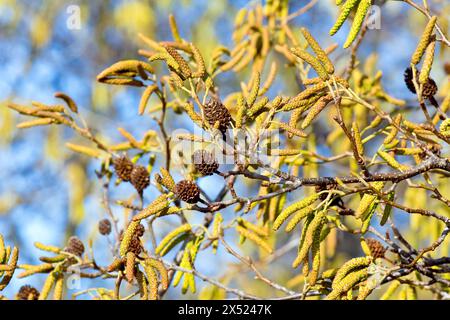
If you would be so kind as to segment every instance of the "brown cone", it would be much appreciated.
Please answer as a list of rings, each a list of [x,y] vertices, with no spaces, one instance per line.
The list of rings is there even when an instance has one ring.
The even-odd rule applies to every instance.
[[[178,198],[188,203],[195,203],[199,201],[200,199],[200,190],[198,186],[193,182],[188,180],[183,180],[179,182],[178,182],[175,187],[175,191],[174,191]]]
[[[211,175],[218,169],[219,165],[214,156],[211,152],[204,150],[198,150],[193,153],[193,159],[194,165],[197,171],[206,176]]]
[[[367,239],[366,242],[370,250],[371,254],[374,259],[381,258],[383,258],[385,254],[386,250],[382,244],[378,241],[374,239]]]
[[[23,285],[19,290],[17,297],[18,300],[38,300],[40,294],[38,290],[35,288],[29,285]]]
[[[132,171],[130,180],[132,184],[138,192],[138,193],[142,193],[144,189],[148,187],[150,183],[150,177],[148,172],[146,168],[142,166],[138,165],[136,165]]]
[[[428,82],[423,85],[422,95],[424,98],[428,98],[428,99],[432,97],[436,94],[438,89],[436,84],[434,80],[430,78],[428,78]],[[416,93],[416,90],[413,81],[413,71],[411,67],[409,67],[405,70],[404,75],[404,79],[405,83],[408,88],[412,93]],[[416,70],[416,78],[418,79],[420,75],[420,71]]]
[[[124,156],[120,157],[113,160],[113,165],[116,173],[119,178],[124,181],[130,181],[131,177],[131,175],[134,165],[128,157]]]
[[[111,232],[111,222],[107,219],[103,219],[99,221],[98,227],[100,234],[105,235],[109,235]]]
[[[217,121],[219,122],[219,130],[224,134],[230,125],[231,120],[231,116],[227,108],[217,99],[210,99],[208,103],[205,104],[204,109],[204,114],[207,121],[211,127],[214,127]]]
[[[81,240],[77,237],[75,236],[73,236],[69,238],[65,251],[73,254],[77,256],[81,257],[84,252],[85,249],[83,244]]]

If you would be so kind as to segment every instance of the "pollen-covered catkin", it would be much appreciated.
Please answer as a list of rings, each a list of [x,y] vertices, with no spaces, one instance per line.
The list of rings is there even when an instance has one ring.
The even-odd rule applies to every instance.
[[[65,282],[64,275],[62,272],[59,272],[56,276],[55,284],[54,288],[53,297],[54,300],[62,300],[63,296],[63,291]]]
[[[156,85],[150,85],[152,86],[148,86],[144,91],[141,97],[139,105],[138,110],[139,115],[143,115],[148,102],[153,92],[155,92],[158,88],[158,86]]]
[[[217,238],[220,236],[221,230],[221,224],[223,220],[223,218],[221,214],[216,212],[213,223],[213,228],[212,237]],[[213,251],[214,255],[216,252],[218,247],[219,241],[219,239],[215,239],[212,243]]]
[[[353,137],[355,141],[356,149],[359,155],[362,156],[364,155],[364,146],[361,137],[360,131],[358,125],[356,121],[355,120],[352,124],[352,131]]]
[[[195,62],[197,66],[197,70],[192,74],[192,77],[197,78],[203,78],[206,74],[206,68],[203,57],[200,52],[200,50],[192,43],[191,42],[190,46],[193,56]]]
[[[326,298],[328,300],[334,300],[338,298],[342,294],[350,290],[358,283],[366,279],[368,275],[367,267],[363,269],[358,271],[356,271],[351,273],[344,278],[334,287],[332,291]]]
[[[236,124],[236,128],[238,128],[238,129],[242,127],[242,123],[247,112],[247,105],[242,94],[239,94],[237,100],[237,107]]]
[[[337,288],[339,284],[347,275],[348,274],[356,269],[365,268],[369,266],[369,265],[372,261],[372,257],[368,256],[366,257],[362,257],[354,258],[346,262],[337,272],[333,280],[332,287],[333,289]]]
[[[318,199],[318,195],[316,193],[309,196],[302,200],[292,204],[286,208],[279,214],[275,220],[273,225],[273,229],[274,231],[278,230],[281,225],[295,212],[304,208],[312,204]]]
[[[428,22],[422,35],[418,45],[415,51],[412,56],[411,63],[415,65],[419,63],[429,44],[431,40],[432,34],[437,21],[437,17],[433,16]]]
[[[304,37],[307,41],[309,45],[315,53],[318,59],[323,65],[328,74],[333,74],[334,72],[334,67],[331,61],[328,57],[328,56],[315,39],[311,34],[306,28],[301,28],[301,31]]]
[[[158,279],[157,274],[153,268],[149,266],[145,269],[145,271],[149,285],[149,300],[157,300],[158,298]]]
[[[314,216],[311,222],[303,232],[306,232],[303,244],[299,247],[298,254],[292,265],[295,269],[307,256],[310,248],[317,236],[320,238],[320,233],[322,228],[326,221],[325,212],[321,211]]]
[[[162,177],[161,184],[165,186],[169,191],[173,191],[175,188],[175,182],[168,170],[164,169],[166,168],[161,167],[160,170]]]
[[[361,0],[347,0],[342,8],[339,16],[336,21],[334,25],[331,29],[329,33],[332,36],[339,30],[344,23],[345,21],[348,17],[351,11],[360,1]]]
[[[307,115],[301,125],[301,128],[304,129],[310,125],[314,119],[318,116],[321,111],[325,109],[325,108],[333,99],[333,98],[330,93],[317,101],[309,111]]]
[[[140,221],[131,221],[128,226],[125,232],[122,240],[120,244],[120,254],[121,256],[125,256],[127,252],[133,238],[138,225],[140,225]]]
[[[321,64],[319,60],[307,52],[302,49],[298,47],[293,47],[295,48],[291,48],[291,52],[295,55],[303,60],[311,66],[316,72],[321,79],[325,81],[329,79],[329,75],[322,64]]]
[[[441,124],[439,128],[440,133],[446,137],[449,137],[450,139],[450,119],[445,119]]]
[[[285,231],[287,232],[291,232],[295,227],[302,219],[306,217],[314,211],[314,206],[308,206],[304,208],[295,213],[291,220],[290,220],[286,226]]]
[[[247,97],[247,105],[250,107],[252,107],[258,95],[260,87],[260,73],[257,71],[256,70],[253,76],[253,83],[252,88]]]
[[[385,160],[388,165],[393,168],[402,171],[404,171],[408,169],[408,167],[397,162],[397,160],[392,156],[388,153],[380,150],[376,153],[384,160]]]
[[[272,254],[273,250],[269,244],[262,239],[256,234],[238,225],[237,227],[236,225],[236,231],[241,235],[244,237],[249,239],[259,246],[261,248],[267,252]]]
[[[167,201],[167,197],[165,194],[161,195],[153,201],[150,205],[143,209],[143,210],[133,217],[133,222],[137,222],[150,216],[158,213],[165,209],[169,206],[169,202]]]
[[[427,47],[425,54],[424,61],[421,68],[419,76],[419,82],[420,84],[424,84],[428,83],[430,74],[434,59],[435,48],[436,42],[432,41]]]
[[[191,230],[191,225],[189,224],[184,224],[169,233],[160,243],[155,250],[155,254],[160,254],[163,249],[175,238],[182,234],[187,232]]]
[[[353,42],[356,38],[361,29],[361,28],[372,2],[372,0],[361,0],[358,5],[355,17],[350,30],[349,34],[345,43],[343,47],[348,48]]]
[[[377,198],[377,195],[368,194],[364,194],[360,201],[359,205],[356,211],[355,212],[355,217],[357,218],[361,218],[365,214],[372,204]],[[375,190],[379,191],[383,188],[384,184],[384,182],[380,181],[381,182],[377,182],[371,183],[371,185]]]
[[[163,45],[169,55],[175,60],[180,68],[181,74],[180,76],[182,76],[185,78],[190,78],[192,75],[191,69],[186,61],[178,52],[175,48],[167,45]]]
[[[396,290],[400,287],[401,283],[397,280],[393,280],[395,281],[392,281],[388,288],[385,292],[381,297],[380,300],[388,300],[392,297]]]
[[[48,275],[41,290],[38,300],[46,300],[49,294],[55,283],[56,279],[56,272],[52,272],[48,274]]]
[[[151,267],[152,267],[157,270],[160,276],[160,281],[162,289],[167,290],[169,283],[168,271],[167,270],[162,262],[158,260],[149,258],[150,259],[146,259],[145,263]]]

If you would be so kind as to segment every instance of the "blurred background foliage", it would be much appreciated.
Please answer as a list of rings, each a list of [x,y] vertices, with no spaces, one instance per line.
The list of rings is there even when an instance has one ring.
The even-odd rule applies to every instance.
[[[63,246],[67,237],[76,234],[83,240],[97,238],[97,221],[105,215],[101,203],[101,187],[94,175],[99,163],[73,153],[65,147],[65,142],[78,140],[72,133],[62,127],[52,126],[19,131],[15,127],[21,117],[5,106],[8,101],[26,104],[35,101],[52,104],[56,102],[52,95],[58,90],[70,95],[78,104],[87,122],[107,141],[121,142],[121,138],[117,128],[121,126],[138,137],[156,125],[146,117],[139,117],[136,112],[141,92],[137,89],[109,86],[95,82],[95,76],[106,67],[119,60],[138,58],[137,49],[145,47],[136,34],[141,33],[151,38],[161,40],[171,39],[167,16],[173,12],[181,32],[181,36],[197,45],[206,58],[218,44],[232,46],[233,17],[241,7],[253,5],[255,1],[219,0],[130,0],[90,1],[0,0],[0,64],[2,68],[2,80],[0,84],[0,233],[4,235],[6,242],[13,242],[21,248],[20,263],[36,263],[38,252],[33,246],[34,241]],[[376,68],[383,72],[383,84],[389,94],[411,102],[414,98],[403,84],[403,71],[407,66],[425,21],[424,17],[400,1],[387,1],[382,10],[381,30],[370,30],[359,53],[361,62],[370,56],[376,60]],[[325,48],[337,41],[341,47],[332,55],[338,66],[344,67],[348,53],[341,48],[349,27],[332,39],[327,32],[333,24],[338,12],[333,0],[320,0],[313,9],[293,20],[294,30],[301,26],[307,26]],[[231,279],[220,277],[224,270],[233,267],[220,249],[216,260],[206,259],[197,267],[206,274],[214,275],[226,284]],[[279,71],[276,84],[269,94],[273,97],[279,92],[295,95],[299,89],[292,76]],[[240,282],[239,286],[249,288],[248,292],[263,295],[267,287],[243,273],[232,281]],[[337,239],[337,264],[359,253],[358,242],[352,246],[344,246],[346,239]],[[289,258],[277,264],[271,275],[281,281],[292,278],[298,270],[291,270]],[[218,81],[223,96],[239,87],[240,80],[234,75],[223,75]],[[441,51],[436,60],[432,75],[438,84],[445,83],[444,63],[450,61]],[[80,6],[81,28],[73,31],[67,28],[68,8],[72,5]],[[404,229],[409,229],[408,238],[414,245],[420,241],[421,220],[403,221]],[[420,207],[427,206],[426,194],[409,189],[405,196]],[[432,2],[434,9],[445,17],[450,16],[450,4],[445,0]],[[25,282],[17,279],[6,290],[5,295],[12,295]],[[289,12],[295,12],[308,1],[290,1]],[[223,297],[223,292],[210,288],[201,297]],[[134,191],[125,186],[120,186],[114,190],[124,198]],[[42,285],[44,277],[37,276],[26,280],[37,286]],[[111,258],[97,250],[96,257],[105,263]],[[107,245],[106,239],[102,238],[97,240],[94,248]],[[169,290],[169,298],[179,297],[179,290]],[[81,289],[94,286],[89,280],[83,280]],[[443,29],[448,32],[448,19],[442,19]],[[184,125],[178,120],[173,123],[174,128]],[[248,72],[242,72],[243,79],[248,79]],[[238,186],[241,192],[250,186]],[[160,225],[162,231],[171,225]],[[148,202],[155,197],[150,192]],[[101,286],[113,285],[112,281]],[[319,139],[319,145],[326,142]],[[447,197],[450,192],[447,185]]]

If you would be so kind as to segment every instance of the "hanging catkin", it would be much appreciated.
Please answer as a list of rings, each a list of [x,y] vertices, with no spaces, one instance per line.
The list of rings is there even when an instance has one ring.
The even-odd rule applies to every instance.
[[[291,52],[295,55],[303,60],[311,66],[317,73],[320,78],[325,81],[329,79],[329,76],[323,65],[321,64],[319,60],[307,52],[302,49],[298,47],[293,47],[295,48],[291,48]]]
[[[371,5],[372,0],[361,0],[358,5],[355,17],[353,22],[347,39],[344,45],[343,46],[344,48],[348,48],[353,42],[356,38],[361,29],[362,25],[364,21],[368,11]]]
[[[434,59],[435,48],[436,42],[432,41],[427,47],[425,54],[424,63],[423,61],[422,67],[420,71],[419,78],[419,83],[421,84],[425,84],[429,81],[429,77],[433,63]]]
[[[310,205],[315,202],[318,198],[318,196],[315,192],[315,194],[309,196],[302,200],[292,204],[286,208],[279,214],[275,220],[273,225],[273,229],[274,231],[278,230],[281,225],[295,212],[304,208]]]
[[[351,11],[360,1],[361,0],[347,0],[341,9],[341,11],[339,16],[336,22],[332,28],[331,29],[329,33],[332,36],[340,29],[349,15]]]
[[[419,63],[422,58],[423,55],[431,40],[432,34],[437,21],[437,17],[433,16],[428,22],[426,26],[416,49],[412,56],[411,60],[411,64],[415,65]]]
[[[318,43],[306,28],[301,28],[301,32],[316,55],[318,60],[322,63],[327,73],[332,74],[334,73],[334,67],[331,61],[328,57],[324,50],[322,49]]]

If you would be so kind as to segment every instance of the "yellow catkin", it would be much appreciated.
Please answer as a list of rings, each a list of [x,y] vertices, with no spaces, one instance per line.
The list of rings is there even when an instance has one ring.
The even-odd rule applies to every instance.
[[[269,102],[269,98],[267,97],[262,97],[259,101],[254,104],[252,108],[248,109],[247,114],[248,117],[252,118],[259,114],[262,111],[269,108],[266,108]],[[281,103],[281,96],[279,100]],[[275,101],[276,97],[274,100]]]
[[[357,218],[361,218],[366,212],[372,204],[377,198],[377,195],[368,194],[364,194],[355,213],[355,217]],[[379,191],[383,188],[384,184],[384,182],[375,182],[371,184],[372,187]]]
[[[318,198],[318,193],[317,195],[316,193],[309,196],[302,200],[292,204],[285,209],[279,214],[275,220],[273,225],[273,229],[274,231],[278,230],[281,225],[295,212],[304,208],[314,203]]]
[[[182,40],[180,36],[177,24],[175,18],[173,14],[170,14],[169,17],[169,23],[171,31],[173,37],[176,42],[182,42]]]
[[[320,233],[316,232],[319,236],[314,237],[311,251],[312,253],[312,267],[311,272],[310,272],[308,281],[310,285],[310,286],[314,286],[316,284],[317,280],[319,277],[320,266],[321,260],[320,237]]]
[[[223,71],[228,71],[235,67],[238,62],[242,60],[242,58],[246,52],[246,49],[244,48],[243,47],[240,51],[227,62],[220,67],[220,70]],[[247,43],[246,43],[247,45],[249,44]]]
[[[169,206],[169,202],[167,200],[166,195],[162,194],[150,204],[150,205],[143,209],[143,210],[133,217],[133,222],[138,222],[143,219],[147,218],[160,212],[165,209]]]
[[[361,29],[361,28],[372,2],[372,0],[361,0],[358,5],[354,20],[353,21],[349,34],[345,43],[343,46],[344,48],[348,48],[353,42],[356,38]]]
[[[360,0],[347,0],[342,8],[339,16],[333,27],[331,29],[329,33],[332,36],[339,30],[344,23],[345,21],[348,17],[352,9],[358,4]]]
[[[61,251],[61,249],[55,246],[45,245],[42,243],[38,242],[34,242],[34,246],[39,249],[45,251],[51,252],[57,254],[59,254]]]
[[[46,273],[54,268],[52,264],[47,263],[45,264],[39,265],[37,266],[33,266],[33,268],[28,269],[24,271],[17,276],[19,278],[24,278],[37,273]]]
[[[120,244],[120,254],[123,258],[127,254],[129,246],[137,228],[140,223],[140,221],[131,221],[128,226],[125,232],[122,240]]]
[[[51,118],[41,118],[43,119],[38,119],[22,122],[16,125],[18,126],[15,126],[19,129],[23,129],[30,128],[38,126],[43,126],[55,123],[56,121],[55,119]]]
[[[297,268],[300,263],[304,261],[308,254],[310,248],[315,241],[321,241],[316,239],[320,237],[320,233],[324,223],[326,222],[325,213],[322,211],[316,214],[309,225],[305,227],[302,233],[305,232],[304,242],[299,247],[298,254],[292,265],[293,268]],[[306,227],[306,232],[305,230]]]
[[[425,53],[424,62],[423,62],[419,77],[419,82],[420,84],[424,84],[428,82],[429,77],[433,63],[434,59],[435,48],[436,42],[432,41],[428,46]]]
[[[4,240],[3,236],[0,233],[0,264],[6,262],[5,260],[6,256],[6,252]]]
[[[155,250],[155,254],[160,254],[163,249],[175,238],[182,234],[187,232],[191,230],[191,225],[186,223],[177,228],[172,231],[167,235],[163,239],[160,243]]]
[[[253,84],[251,89],[247,97],[247,104],[250,109],[253,105],[258,95],[260,87],[260,73],[257,71],[255,71],[253,77]]]
[[[190,261],[190,251],[193,245],[193,241],[189,241],[191,242],[188,242],[183,252],[183,255],[181,259],[180,266],[181,267],[185,269],[191,270],[192,269]],[[177,272],[173,278],[172,284],[175,287],[179,284],[184,274],[185,273],[181,271],[177,271]]]
[[[295,227],[302,219],[306,217],[314,211],[314,206],[308,206],[300,210],[296,213],[294,215],[287,225],[286,226],[285,231],[287,232],[291,232]]]
[[[302,113],[312,105],[318,101],[324,94],[323,92],[318,92],[318,93],[310,97],[304,99],[300,99],[297,97],[295,97],[291,99],[286,103],[282,109],[282,111],[288,111],[293,110],[297,112],[298,112],[298,118],[296,119],[299,119]],[[303,91],[301,94],[305,93],[309,88],[308,89]],[[323,90],[324,86],[322,88],[318,90]]]
[[[380,298],[380,300],[388,300],[392,297],[396,290],[400,287],[401,283],[397,280],[393,280],[395,281],[392,281],[388,288],[385,292]]]
[[[160,281],[162,289],[167,290],[167,289],[169,285],[169,281],[168,272],[164,265],[161,261],[154,259],[146,259],[145,263],[150,266],[157,270],[160,276]]]
[[[53,295],[53,300],[62,300],[63,298],[64,280],[64,274],[60,272],[56,277],[55,285]]]
[[[329,94],[325,96],[320,98],[313,106],[309,111],[301,125],[301,128],[304,129],[308,127],[312,122],[329,103],[333,100],[333,97]]]
[[[238,128],[238,129],[242,127],[243,119],[244,121],[244,116],[247,112],[247,105],[242,94],[239,94],[237,100],[237,107],[236,124],[236,128]]]
[[[368,296],[372,293],[373,289],[369,285],[365,284],[365,285],[360,286],[357,298],[357,300],[366,300]]]
[[[56,281],[56,272],[52,272],[50,273],[49,273],[46,279],[42,288],[38,299],[41,300],[46,300]]]
[[[67,105],[72,112],[77,113],[78,111],[78,107],[77,105],[71,97],[61,92],[58,92],[53,95],[57,98],[58,98],[62,99]]]
[[[277,71],[277,64],[274,60],[274,62],[272,62],[270,69],[269,74],[266,79],[262,87],[259,91],[258,95],[261,96],[263,95],[269,90],[273,83],[275,79]]]
[[[279,127],[280,128],[285,130],[289,133],[289,137],[295,136],[304,138],[307,137],[307,134],[303,131],[294,127],[291,127],[290,124],[283,123],[279,122],[275,122]],[[293,114],[295,111],[294,109],[294,111]]]
[[[189,78],[192,76],[192,72],[187,62],[186,61],[178,52],[174,47],[166,45],[164,45],[164,47],[169,54],[176,61],[180,68],[181,74],[184,78]]]
[[[133,281],[135,272],[135,265],[136,255],[134,252],[130,251],[129,250],[126,254],[125,274],[127,280],[130,284]]]
[[[144,114],[147,103],[153,92],[155,92],[158,88],[158,86],[156,85],[152,85],[147,87],[141,97],[138,110],[139,115],[140,115]]]
[[[396,116],[393,121],[395,125],[392,125],[390,133],[387,135],[383,142],[383,144],[388,145],[392,142],[393,142],[398,133],[398,129],[396,125],[399,125],[401,125],[400,124],[402,120],[402,115],[400,114]]]
[[[95,149],[85,146],[69,143],[65,143],[66,147],[75,152],[80,153],[86,155],[90,157],[97,158],[101,157],[101,153],[99,150]]]
[[[359,155],[363,156],[364,154],[364,146],[361,137],[360,131],[358,125],[356,121],[355,120],[352,124],[352,129],[353,137],[355,141],[357,151]]]
[[[165,61],[170,68],[171,69],[175,71],[180,72],[180,67],[176,60],[169,54],[166,52],[158,52],[154,54],[148,59],[151,62],[158,60],[160,60]]]
[[[423,150],[420,148],[395,148],[395,153],[401,155],[417,155],[423,153]]]
[[[5,272],[2,279],[0,283],[0,291],[2,290],[8,285],[12,278],[16,269],[17,264],[19,257],[19,249],[16,247],[14,247],[11,253],[11,254],[6,253],[6,259],[9,260],[8,267],[9,265],[10,270]]]
[[[149,285],[149,299],[152,300],[158,300],[158,277],[156,272],[153,268],[149,266],[150,267],[145,268],[145,270],[147,278]]]
[[[11,266],[7,265],[1,265],[0,263],[0,277],[2,274],[2,272],[7,271],[11,271],[14,269]]]
[[[223,222],[223,218],[221,214],[220,213],[216,213],[214,218],[213,225],[213,229],[212,236],[213,238],[217,238],[220,236],[221,230],[221,223]],[[217,250],[219,243],[219,239],[215,239],[212,243],[213,253],[215,254]]]
[[[338,299],[340,295],[347,292],[352,289],[355,285],[362,281],[366,279],[368,275],[367,268],[354,272],[351,273],[340,281],[333,290],[326,298],[326,300],[333,300]]]
[[[398,170],[403,171],[408,169],[408,167],[397,162],[394,157],[389,154],[389,153],[379,150],[377,153],[382,159],[386,161],[389,166],[393,168]]]
[[[239,224],[240,224],[245,228],[253,232],[262,237],[266,237],[269,236],[269,233],[267,229],[253,224],[242,218],[238,218],[237,220]]]
[[[433,16],[428,22],[425,28],[417,47],[411,58],[411,63],[415,65],[419,63],[429,44],[432,36],[433,31],[437,21],[437,17]]]
[[[322,64],[321,64],[319,60],[307,52],[297,47],[293,47],[295,48],[291,48],[291,52],[295,55],[303,60],[311,66],[316,72],[319,77],[323,80],[327,80],[329,79],[329,75]]]
[[[346,262],[337,272],[333,280],[332,287],[333,289],[337,288],[342,281],[348,274],[356,269],[364,268],[368,267],[371,262],[372,262],[372,258],[369,256],[367,257],[362,257],[354,258]]]
[[[334,67],[331,61],[328,57],[324,50],[322,49],[318,43],[306,28],[301,28],[301,31],[304,37],[307,41],[310,46],[315,53],[318,59],[323,65],[324,66],[327,73],[332,74],[334,73]]]
[[[165,186],[168,190],[173,191],[175,187],[175,182],[171,175],[165,168],[161,167],[160,170],[162,177],[161,183]]]
[[[441,124],[439,128],[440,133],[446,137],[449,137],[450,139],[450,119],[445,119]]]
[[[190,45],[195,63],[196,63],[197,67],[196,71],[192,74],[192,77],[197,78],[203,78],[206,74],[206,68],[204,60],[199,49],[192,43]]]
[[[141,300],[148,300],[148,293],[147,282],[146,278],[143,273],[139,270],[137,270],[136,274],[136,278],[139,288]]]
[[[138,69],[141,68],[150,73],[154,74],[154,69],[149,64],[142,61],[136,60],[123,60],[125,61],[120,61],[116,63],[104,70],[96,77],[99,82],[107,82],[111,76],[116,76],[120,75],[124,72],[133,72],[131,73],[136,74],[139,72]],[[129,79],[115,79],[118,80],[131,80]]]
[[[255,243],[261,248],[269,253],[273,253],[273,250],[269,244],[263,240],[256,234],[238,225],[236,228],[237,232],[242,236],[249,239]]]

